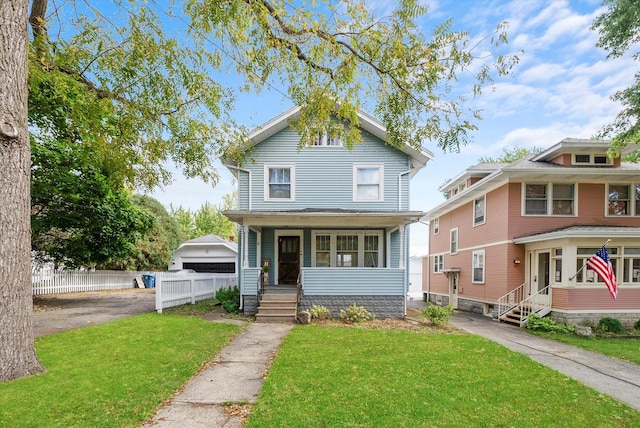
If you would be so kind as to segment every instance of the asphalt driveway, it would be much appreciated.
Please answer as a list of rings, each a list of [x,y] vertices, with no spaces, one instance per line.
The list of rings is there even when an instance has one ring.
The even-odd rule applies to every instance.
[[[135,289],[75,293],[39,296],[34,296],[34,310],[33,323],[34,333],[36,337],[57,333],[68,330],[111,321],[142,313],[155,311],[155,289]]]

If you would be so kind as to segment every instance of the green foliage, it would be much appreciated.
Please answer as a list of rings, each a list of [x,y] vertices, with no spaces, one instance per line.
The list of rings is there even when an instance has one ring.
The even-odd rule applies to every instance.
[[[441,306],[430,304],[422,311],[423,316],[432,324],[435,326],[440,326],[449,322],[450,316],[457,313],[457,312],[451,305]]]
[[[358,306],[354,303],[345,309],[340,309],[340,318],[347,321],[354,323],[358,323],[363,322],[368,320],[372,320],[376,317],[362,306]]]
[[[149,270],[166,270],[174,251],[182,241],[179,226],[160,202],[146,195],[133,195],[131,199],[135,206],[150,213],[155,219],[153,228],[148,234],[138,239],[135,245],[135,250],[129,257],[112,260],[100,267],[108,269],[145,271]]]
[[[502,149],[502,155],[496,158],[493,158],[484,156],[479,159],[479,162],[486,163],[512,163],[525,158],[526,157],[533,154],[537,154],[543,151],[543,147],[531,147],[531,148],[515,146],[516,147],[506,147]]]
[[[216,292],[216,298],[221,304],[224,310],[228,313],[236,314],[239,312],[240,300],[240,289],[236,286],[232,286],[230,287],[222,288]]]
[[[608,317],[602,317],[599,321],[596,327],[596,331],[600,333],[615,333],[613,334],[622,333],[624,330],[622,324],[619,319]]]
[[[640,330],[640,319],[638,320],[634,323],[634,326],[633,326],[635,330]]]
[[[608,51],[610,58],[617,58],[622,56],[630,49],[636,49],[640,40],[640,10],[636,0],[604,0],[603,4],[608,6],[607,10],[595,19],[592,28],[598,31],[600,35],[597,45]],[[629,144],[636,144],[640,139],[640,124],[639,120],[640,98],[640,72],[636,71],[633,83],[628,87],[619,91],[612,95],[612,100],[619,102],[623,107],[612,124],[605,126],[598,136],[602,138],[612,138],[611,155],[617,155]],[[636,162],[640,159],[638,153],[634,153],[627,160]],[[640,58],[640,52],[633,52],[632,56],[637,62]]]
[[[150,232],[154,224],[154,218],[148,211],[137,206],[133,203],[127,190],[115,180],[111,170],[96,160],[89,159],[84,147],[65,139],[53,140],[48,138],[33,136],[31,142],[31,212],[32,248],[39,255],[70,267],[105,264],[114,260],[128,257],[136,251],[135,243]]]
[[[312,319],[323,319],[327,318],[330,314],[331,310],[321,305],[317,305],[315,303],[309,311]]]
[[[548,317],[541,317],[536,314],[530,314],[527,320],[526,328],[533,331],[547,332],[551,333],[566,334],[574,332],[574,328],[563,324],[558,324],[552,319]]]
[[[170,206],[171,215],[179,226],[184,240],[187,240],[210,234],[216,235],[224,239],[233,239],[237,240],[237,226],[221,213],[222,211],[233,209],[236,205],[237,194],[225,195],[222,205],[215,206],[207,202],[194,212],[181,206],[176,209]]]

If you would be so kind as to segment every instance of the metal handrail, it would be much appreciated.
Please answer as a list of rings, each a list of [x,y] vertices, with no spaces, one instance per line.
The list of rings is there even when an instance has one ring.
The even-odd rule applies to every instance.
[[[499,298],[497,301],[498,311],[498,319],[511,310],[519,305],[524,299],[524,292],[526,283],[523,284]]]

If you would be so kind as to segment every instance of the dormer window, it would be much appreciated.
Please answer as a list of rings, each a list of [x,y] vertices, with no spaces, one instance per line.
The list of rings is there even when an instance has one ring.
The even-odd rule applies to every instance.
[[[573,157],[573,165],[612,165],[613,163],[612,159],[605,154],[574,154]]]

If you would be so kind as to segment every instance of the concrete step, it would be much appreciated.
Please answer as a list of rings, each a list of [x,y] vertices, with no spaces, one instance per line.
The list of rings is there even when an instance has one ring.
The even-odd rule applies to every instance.
[[[256,316],[256,322],[262,323],[275,322],[295,322],[295,314],[291,315],[269,314],[262,314],[258,313]]]
[[[261,300],[261,304],[268,302],[292,302],[297,303],[297,295],[293,294],[263,294]]]
[[[269,306],[261,306],[258,311],[258,314],[274,314],[295,315],[297,311],[297,306],[275,306],[271,307]]]

